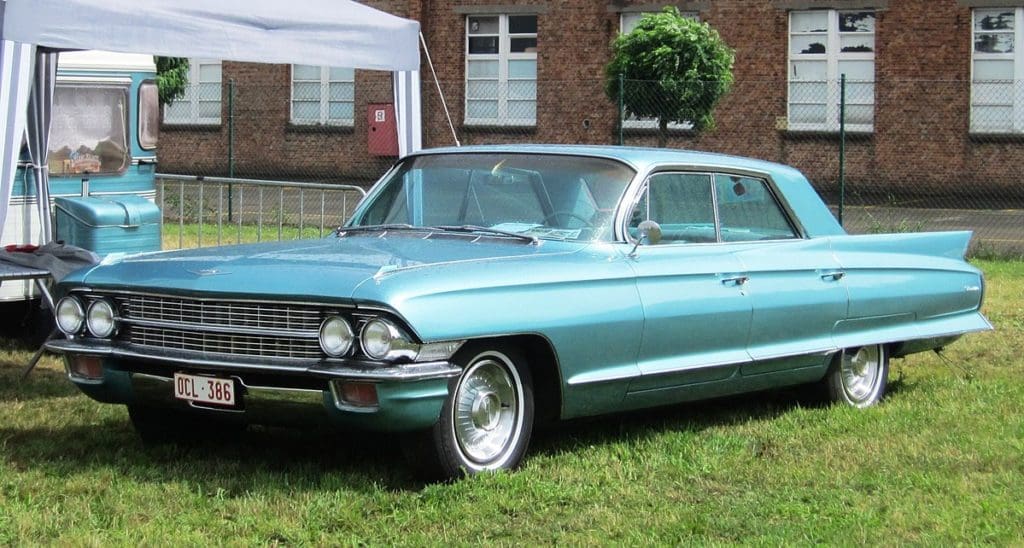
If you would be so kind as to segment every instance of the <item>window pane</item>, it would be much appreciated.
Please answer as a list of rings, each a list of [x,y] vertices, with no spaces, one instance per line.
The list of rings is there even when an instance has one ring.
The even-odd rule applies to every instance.
[[[159,101],[157,85],[152,81],[144,81],[139,88],[139,123],[138,136],[140,147],[148,150],[156,147],[158,139],[159,113]]]
[[[791,80],[825,81],[827,78],[827,63],[824,61],[796,61],[791,64]]]
[[[293,118],[299,120],[320,120],[320,102],[305,102],[295,101],[293,104]]]
[[[533,15],[528,15],[526,16],[509,16],[509,30],[510,34],[537,34],[537,16]]]
[[[633,31],[639,23],[645,13],[641,12],[637,12],[633,13],[623,13],[621,16],[621,31],[623,34],[627,34]]]
[[[293,99],[297,101],[308,101],[319,100],[321,95],[321,83],[309,83],[301,82],[293,84]]]
[[[630,225],[635,226],[645,218],[658,222],[662,227],[662,240],[668,242],[716,242],[714,214],[711,185],[711,179],[708,175],[690,174],[662,174],[651,177],[647,197],[646,212],[642,211],[634,215]]]
[[[348,102],[331,102],[329,105],[329,118],[333,120],[354,120],[354,103]]]
[[[874,35],[869,35],[850,34],[841,36],[840,41],[840,51],[844,53],[870,53],[874,51]]]
[[[976,34],[974,47],[976,52],[981,53],[1012,53],[1014,50],[1014,34],[1010,33],[988,33],[986,34]]]
[[[499,62],[495,60],[470,60],[468,63],[468,68],[467,72],[469,77],[498,77]]]
[[[350,68],[334,67],[329,68],[329,79],[332,81],[354,81],[354,69]]]
[[[48,145],[48,164],[51,175],[68,175],[85,173],[108,173],[120,171],[127,165],[128,157],[125,135],[127,104],[126,90],[122,88],[56,86],[54,94],[53,116]]]
[[[221,82],[221,66],[218,62],[217,64],[201,64],[199,67],[199,82]]]
[[[496,100],[492,101],[469,100],[467,103],[467,108],[466,119],[496,119],[498,116],[498,103]]]
[[[526,60],[511,60],[508,65],[510,78],[536,78],[537,70],[536,72],[537,61],[532,59]]]
[[[862,105],[866,104],[869,105],[874,103],[874,83],[851,83],[847,82],[846,97],[847,104],[854,105],[860,104]]]
[[[791,32],[827,32],[828,22],[828,12],[819,10],[817,11],[797,11],[791,12]]]
[[[791,82],[789,86],[790,93],[789,100],[792,103],[816,103],[825,104],[828,99],[828,86],[825,82],[817,83]]]
[[[293,65],[293,80],[320,80],[321,74],[321,67],[308,65]]]
[[[810,124],[823,125],[826,120],[826,107],[824,104],[820,105],[800,105],[792,104],[790,107],[790,122],[796,124]]]
[[[508,85],[508,91],[509,98],[516,99],[535,99],[536,97],[537,85],[535,80],[522,80],[520,81],[510,81]]]
[[[494,36],[487,36],[485,37],[469,37],[469,54],[498,54],[498,37]]]
[[[839,12],[839,32],[875,32],[875,12],[865,11],[859,12]]]
[[[722,241],[753,241],[771,239],[790,239],[796,236],[786,217],[763,180],[748,177],[720,175],[715,176]]]
[[[198,86],[197,93],[197,99],[205,101],[212,101],[214,100],[219,101],[221,97],[221,83],[203,83]]]
[[[873,123],[873,105],[847,105],[845,109],[846,121],[847,124],[860,124],[869,125]]]
[[[191,113],[191,107],[190,103],[183,100],[179,100],[169,105],[165,105],[164,118],[165,123],[184,123],[190,121]],[[51,144],[53,138],[51,134]]]
[[[354,101],[354,83],[331,83],[329,86],[329,100],[334,101]]]
[[[1013,107],[989,106],[974,106],[972,109],[972,130],[977,131],[990,131],[1001,132],[1012,131],[1013,127]]]
[[[197,113],[199,118],[215,119],[219,119],[220,115],[220,102],[208,101],[201,101],[198,105]]]
[[[536,118],[536,101],[509,101],[508,103],[508,115],[509,119],[521,121],[534,121]]]
[[[467,82],[467,97],[471,99],[497,99],[498,95],[498,82],[495,80],[472,80]]]
[[[485,17],[472,16],[474,17],[469,17],[469,34],[499,34],[499,17],[495,16]]]
[[[537,45],[537,38],[512,38],[510,41],[510,52],[515,53],[532,52],[536,51]]]
[[[972,103],[976,105],[991,105],[1012,106],[1013,102],[1014,84],[1007,82],[1000,82],[996,83],[974,83],[972,86]]]
[[[977,60],[974,64],[974,73],[973,77],[975,81],[991,80],[1006,81],[1014,80],[1014,62],[1011,60]]]
[[[975,10],[974,15],[974,27],[975,31],[1015,30],[1014,12],[1011,10],[1003,10]]]
[[[838,66],[839,75],[846,74],[847,81],[874,81],[874,61],[867,60],[861,61],[839,61]]]
[[[795,35],[791,37],[791,54],[823,54],[827,53],[826,42],[826,37],[823,35]]]

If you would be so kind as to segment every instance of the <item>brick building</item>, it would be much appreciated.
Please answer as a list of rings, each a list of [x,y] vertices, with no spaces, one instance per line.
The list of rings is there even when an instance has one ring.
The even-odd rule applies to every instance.
[[[1024,67],[1024,17],[1024,1],[984,0],[697,0],[655,3],[625,0],[370,0],[365,3],[400,16],[418,19],[461,143],[526,142],[617,144],[619,140],[618,108],[604,94],[604,71],[615,35],[632,26],[641,14],[670,5],[713,26],[736,52],[735,86],[715,111],[716,128],[698,135],[676,124],[669,146],[735,153],[794,164],[826,191],[835,183],[838,173],[840,74],[846,74],[845,106],[848,136],[845,146],[847,179],[864,192],[919,195],[959,195],[985,188],[1004,196],[1024,195],[1017,180],[1024,158],[1024,87],[1019,84]],[[191,94],[165,112],[160,149],[161,172],[228,173],[230,149],[236,175],[354,180],[373,178],[395,159],[368,154],[367,104],[392,102],[389,73],[314,67],[194,62]],[[422,67],[424,147],[452,145],[454,141],[427,62]],[[657,142],[650,121],[632,119],[623,123],[624,144],[652,145]]]

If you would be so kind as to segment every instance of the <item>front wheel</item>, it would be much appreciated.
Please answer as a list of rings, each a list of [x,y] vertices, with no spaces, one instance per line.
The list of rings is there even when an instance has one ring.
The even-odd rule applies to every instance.
[[[837,356],[824,380],[829,398],[832,402],[841,402],[857,408],[869,407],[880,401],[886,390],[889,367],[889,357],[885,345],[871,345],[852,349],[845,349]]]
[[[405,451],[410,463],[430,478],[450,479],[482,472],[516,468],[527,449],[532,431],[534,412],[532,377],[524,358],[516,349],[494,346],[464,349],[462,355],[467,357],[462,373],[450,382],[448,397],[443,405],[439,421],[429,430],[408,435]]]

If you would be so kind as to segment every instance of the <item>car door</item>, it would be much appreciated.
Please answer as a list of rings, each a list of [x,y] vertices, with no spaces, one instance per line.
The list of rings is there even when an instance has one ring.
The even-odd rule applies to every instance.
[[[631,255],[631,264],[637,274],[637,285],[644,312],[644,325],[638,360],[641,377],[630,385],[631,392],[727,379],[735,374],[739,365],[749,361],[746,346],[752,309],[742,285],[746,275],[742,264],[731,250],[717,242],[712,175],[708,173],[661,173],[652,175],[628,225],[634,238],[639,222],[650,218],[662,226],[662,240],[657,244],[638,247]]]
[[[756,177],[715,174],[715,192],[721,237],[724,244],[733,248],[748,277],[744,288],[751,302],[752,314],[747,348],[753,361],[742,366],[743,375],[753,375],[809,366],[821,366],[822,354],[834,350],[832,335],[835,324],[847,317],[848,295],[843,279],[844,274],[825,239],[802,239],[795,224],[789,219],[767,180]]]

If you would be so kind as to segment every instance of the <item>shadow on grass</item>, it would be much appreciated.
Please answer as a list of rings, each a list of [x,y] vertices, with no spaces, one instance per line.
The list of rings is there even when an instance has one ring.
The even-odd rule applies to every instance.
[[[22,376],[28,361],[24,354],[17,353],[0,357],[0,402],[9,401],[27,401],[51,398],[65,397],[80,393],[67,378],[63,370],[41,364],[37,367],[23,380]]]

